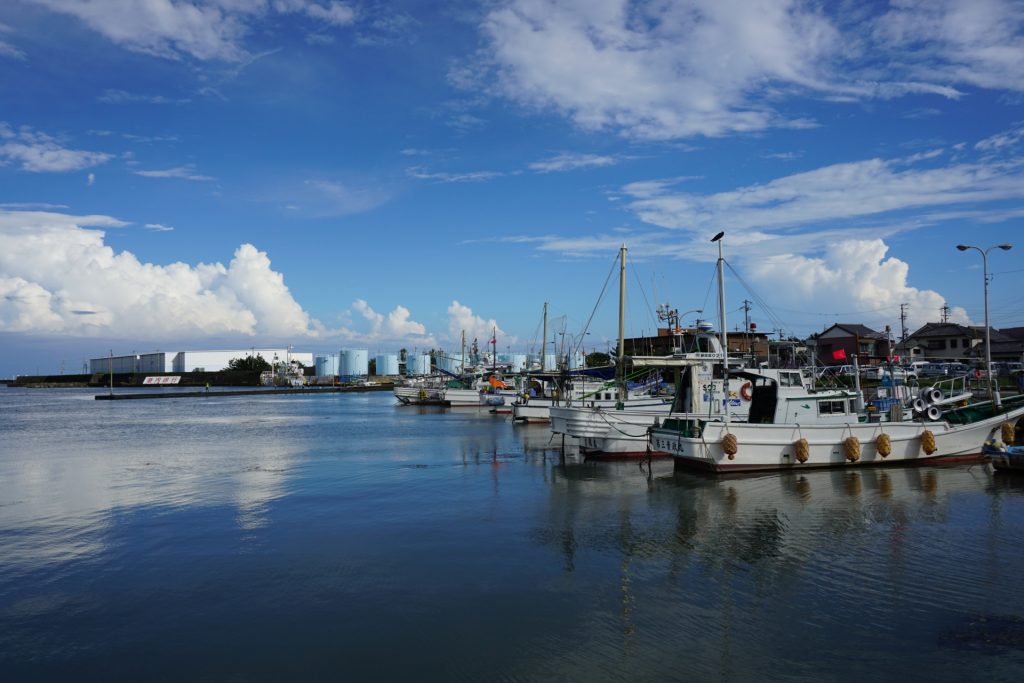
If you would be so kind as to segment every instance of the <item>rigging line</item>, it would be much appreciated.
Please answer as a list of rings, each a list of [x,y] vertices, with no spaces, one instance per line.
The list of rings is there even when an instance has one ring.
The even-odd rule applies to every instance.
[[[594,306],[585,326],[584,327],[580,338],[585,335],[589,328],[597,309],[601,302],[614,272],[615,266],[619,259],[618,253],[613,260],[612,265],[597,301]]]
[[[708,311],[707,306],[717,275],[717,267],[712,269],[712,274],[709,280],[708,287],[706,292],[705,297],[702,303],[701,310]]]
[[[783,330],[784,325],[783,321],[765,301],[750,286],[726,260],[725,264],[733,275],[768,317],[773,326]]]
[[[646,306],[647,316],[656,329],[657,327],[657,322],[653,314],[653,310],[648,299],[645,291],[637,273],[634,267],[633,274],[635,279],[643,297]]]

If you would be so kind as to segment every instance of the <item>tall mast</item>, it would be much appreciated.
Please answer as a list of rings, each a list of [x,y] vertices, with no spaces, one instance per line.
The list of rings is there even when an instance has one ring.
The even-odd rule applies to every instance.
[[[723,386],[724,402],[723,406],[724,420],[728,425],[729,417],[729,382],[727,336],[724,277],[724,262],[722,240],[724,231],[717,234],[711,241],[718,243],[719,255],[717,265],[719,288],[720,336],[722,349],[723,377]]]
[[[461,366],[460,375],[465,375],[465,330],[463,329],[461,333],[461,349],[460,354]]]
[[[546,347],[548,312],[548,303],[545,301],[543,308],[543,329],[541,353],[541,357],[540,361],[541,365],[540,369],[543,373],[546,369]]]
[[[617,373],[619,380],[618,395],[619,401],[624,400],[625,396],[624,377],[624,366],[625,360],[624,337],[625,298],[626,286],[625,263],[627,251],[627,247],[623,244],[620,249],[620,281],[619,304],[618,346]]]
[[[494,326],[492,332],[492,341],[491,339],[492,347],[492,372],[496,372],[496,326]]]

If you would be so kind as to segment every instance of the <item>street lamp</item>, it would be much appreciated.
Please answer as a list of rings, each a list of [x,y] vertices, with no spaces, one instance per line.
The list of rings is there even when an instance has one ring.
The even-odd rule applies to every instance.
[[[983,261],[984,285],[984,306],[986,375],[989,386],[989,392],[995,410],[1001,410],[1002,406],[1001,399],[998,389],[998,385],[992,383],[992,370],[988,302],[988,288],[989,278],[987,270],[987,256],[989,251],[996,248],[1007,251],[1012,248],[1012,244],[1005,244],[995,245],[984,250],[977,246],[960,244],[956,248],[961,251],[972,249],[976,250],[982,255]]]

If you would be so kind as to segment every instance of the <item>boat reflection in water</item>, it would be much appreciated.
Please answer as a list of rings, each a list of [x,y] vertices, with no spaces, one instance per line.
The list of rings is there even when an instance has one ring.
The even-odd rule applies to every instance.
[[[533,533],[536,541],[558,554],[565,590],[593,589],[595,566],[603,567],[602,590],[595,590],[594,613],[577,637],[651,659],[654,675],[745,680],[815,680],[842,661],[840,680],[878,677],[947,680],[991,676],[1000,679],[1024,663],[1024,595],[997,589],[1024,564],[1020,539],[1024,489],[999,482],[988,466],[817,471],[710,479],[671,471],[671,464],[655,464],[653,476],[631,463],[588,463],[555,467],[547,523]],[[994,641],[1008,657],[977,658]],[[998,625],[1002,637],[994,640],[987,624]]]

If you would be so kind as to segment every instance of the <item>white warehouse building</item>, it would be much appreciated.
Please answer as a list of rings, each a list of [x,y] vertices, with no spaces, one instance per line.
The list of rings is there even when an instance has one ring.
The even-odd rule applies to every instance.
[[[312,353],[288,351],[287,349],[258,349],[249,348],[238,350],[222,350],[159,352],[103,357],[90,359],[89,365],[91,373],[143,373],[194,372],[201,371],[214,372],[226,369],[231,360],[255,355],[262,356],[268,363],[284,362],[288,359],[299,362],[306,366],[312,366],[314,362]]]

